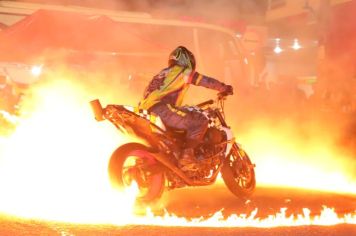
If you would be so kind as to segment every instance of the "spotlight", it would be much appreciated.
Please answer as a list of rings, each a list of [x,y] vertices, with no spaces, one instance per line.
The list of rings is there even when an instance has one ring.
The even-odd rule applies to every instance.
[[[31,67],[31,74],[36,77],[40,76],[42,72],[42,66],[44,65],[35,65]]]
[[[281,53],[283,51],[281,47],[280,46],[280,40],[281,39],[277,38],[274,40],[276,41],[276,45],[274,49],[274,52],[277,54]]]
[[[294,41],[292,47],[294,50],[298,50],[302,47],[301,46],[299,42],[298,39],[294,39]]]

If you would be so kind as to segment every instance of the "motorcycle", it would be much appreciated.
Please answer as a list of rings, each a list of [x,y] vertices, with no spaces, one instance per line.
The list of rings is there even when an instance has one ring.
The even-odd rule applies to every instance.
[[[190,186],[205,186],[213,184],[220,173],[225,184],[232,193],[241,199],[245,199],[253,193],[256,184],[254,167],[248,155],[236,141],[230,128],[225,121],[224,104],[227,94],[219,93],[216,100],[209,100],[192,107],[186,107],[185,109],[198,111],[205,115],[209,121],[208,129],[204,137],[204,143],[193,150],[197,161],[183,165],[178,162],[185,143],[185,131],[172,129],[165,126],[159,117],[145,110],[139,110],[130,106],[118,105],[107,105],[104,109],[97,98],[90,102],[96,121],[108,120],[124,133],[135,136],[143,140],[143,143],[128,143],[118,147],[111,156],[108,167],[109,178],[113,187],[121,189],[131,186],[134,180],[139,188],[138,201],[148,203],[160,198],[165,188],[169,190]]]

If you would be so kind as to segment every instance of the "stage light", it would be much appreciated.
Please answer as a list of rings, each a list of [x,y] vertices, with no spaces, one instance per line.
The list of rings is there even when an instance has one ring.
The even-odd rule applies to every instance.
[[[294,50],[298,50],[302,47],[301,46],[299,42],[298,39],[294,39],[292,47]]]
[[[277,54],[281,53],[283,50],[280,46],[280,40],[281,39],[277,38],[274,40],[276,41],[276,45],[273,51]]]
[[[31,74],[36,77],[40,76],[42,72],[42,65],[35,65],[31,67]]]

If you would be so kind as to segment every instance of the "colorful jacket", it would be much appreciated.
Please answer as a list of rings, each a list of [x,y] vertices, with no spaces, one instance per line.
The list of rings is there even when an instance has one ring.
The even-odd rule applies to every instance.
[[[177,106],[182,106],[183,98],[190,84],[201,86],[219,91],[223,91],[225,87],[225,84],[220,82],[217,80],[201,74],[195,71],[193,71],[189,68],[185,68],[178,65],[163,69],[160,73],[153,77],[153,78],[145,90],[143,100],[140,101],[139,105],[139,109],[147,110],[152,107],[156,104],[160,102]]]

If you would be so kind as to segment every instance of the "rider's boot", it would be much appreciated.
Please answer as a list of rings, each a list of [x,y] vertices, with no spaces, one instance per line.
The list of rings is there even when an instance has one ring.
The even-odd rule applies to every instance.
[[[194,171],[198,170],[197,161],[194,155],[194,149],[192,148],[188,148],[183,150],[181,157],[178,162],[178,164],[181,170],[184,171]]]
[[[194,151],[195,147],[199,144],[199,142],[195,140],[190,140],[186,142],[188,143],[187,144],[186,148],[182,151],[181,157],[178,162],[183,171],[188,169],[191,170],[195,165],[197,160],[195,156]]]
[[[190,164],[195,162],[196,160],[194,154],[194,148],[187,148],[183,150],[181,157],[179,160],[179,164],[184,165]]]

